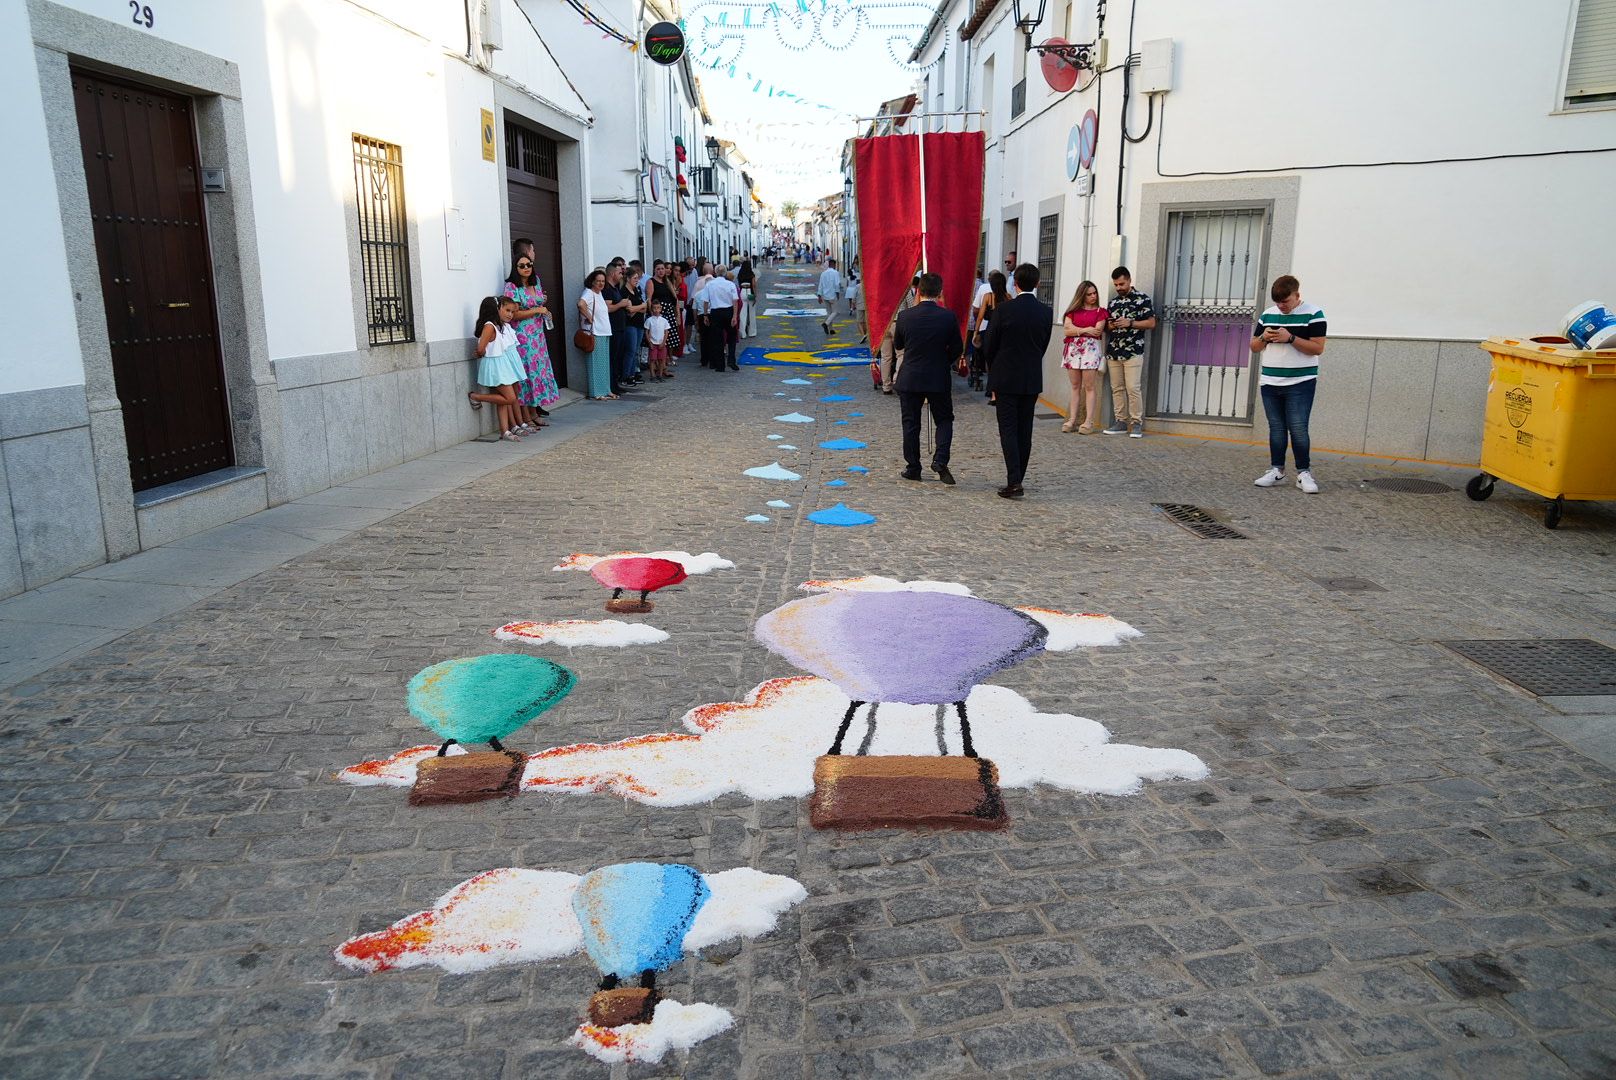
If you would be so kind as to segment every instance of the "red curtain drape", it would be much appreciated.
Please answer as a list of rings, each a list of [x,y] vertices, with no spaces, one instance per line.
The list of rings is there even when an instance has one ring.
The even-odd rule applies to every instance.
[[[877,347],[919,265],[921,252],[918,141],[915,136],[887,136],[855,140],[854,153],[862,287],[869,328],[869,343],[872,351]]]
[[[943,303],[955,314],[963,334],[967,324],[974,292],[982,217],[985,141],[982,132],[944,132],[924,134],[926,182],[926,267],[943,277]]]
[[[981,224],[983,190],[984,138],[980,132],[882,136],[855,140],[854,154],[863,288],[872,350],[877,345],[921,263],[920,140],[925,138],[926,266],[943,277],[943,301],[954,313],[964,334],[973,294]]]

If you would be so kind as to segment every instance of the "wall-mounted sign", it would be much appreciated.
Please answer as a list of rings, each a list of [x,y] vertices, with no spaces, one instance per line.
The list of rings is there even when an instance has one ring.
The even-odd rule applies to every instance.
[[[643,43],[647,55],[655,62],[664,66],[675,64],[683,57],[685,50],[685,35],[676,23],[663,21],[652,25],[646,32]]]
[[[1094,109],[1090,109],[1084,115],[1080,124],[1081,131],[1080,162],[1082,168],[1087,169],[1093,166],[1096,151],[1098,135],[1098,116]]]
[[[495,118],[492,111],[483,108],[481,112],[481,134],[482,156],[485,161],[494,162],[496,158],[495,141]]]

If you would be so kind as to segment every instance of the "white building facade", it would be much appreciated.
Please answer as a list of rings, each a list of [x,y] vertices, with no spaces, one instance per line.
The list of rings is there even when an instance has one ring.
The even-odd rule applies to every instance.
[[[475,371],[471,335],[480,300],[501,290],[514,238],[531,238],[556,325],[546,336],[563,395],[583,384],[583,358],[570,344],[584,273],[612,256],[695,254],[695,195],[679,196],[675,139],[701,155],[701,94],[686,62],[663,68],[617,42],[595,55],[602,36],[569,7],[514,0],[249,0],[223,8],[200,0],[127,8],[97,0],[18,0],[0,6],[0,126],[8,152],[0,169],[12,206],[0,283],[0,597],[21,591],[478,436],[488,414],[467,408]]]
[[[1326,309],[1330,330],[1311,427],[1318,448],[1469,464],[1477,459],[1490,360],[1475,344],[1490,335],[1558,334],[1564,312],[1589,297],[1616,299],[1616,272],[1603,239],[1616,231],[1616,15],[1612,0],[1546,0],[1529,8],[1483,0],[1453,10],[1383,1],[1277,10],[1251,0],[1212,5],[1180,0],[1109,6],[1103,72],[1063,92],[1050,88],[1007,0],[944,3],[914,59],[928,66],[917,84],[916,112],[983,111],[983,117],[926,120],[931,130],[982,126],[987,146],[982,250],[987,268],[1034,261],[1044,273],[1041,291],[1060,313],[1083,278],[1108,295],[1112,266],[1127,264],[1162,316],[1147,353],[1146,400],[1151,430],[1264,442],[1266,429],[1246,343],[1274,276],[1298,275],[1304,297]],[[1050,1],[1032,39],[1094,43],[1101,35],[1094,3]],[[1046,398],[1065,406],[1057,331],[1046,361]],[[1098,138],[1092,162],[1083,164],[1082,123],[1092,109]],[[1022,0],[1021,14],[1036,18],[1038,0]]]

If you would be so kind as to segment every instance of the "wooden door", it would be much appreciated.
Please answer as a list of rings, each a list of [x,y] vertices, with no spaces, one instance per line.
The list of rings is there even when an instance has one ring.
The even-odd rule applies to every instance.
[[[509,232],[510,238],[529,237],[535,243],[535,271],[547,297],[546,305],[553,314],[554,327],[545,334],[557,385],[566,386],[568,340],[565,331],[565,314],[582,290],[581,284],[562,280],[561,242],[557,148],[555,141],[506,119],[506,134]]]
[[[117,393],[122,406],[133,488],[139,491],[230,466],[234,460],[190,99],[181,96],[74,70],[73,84]]]

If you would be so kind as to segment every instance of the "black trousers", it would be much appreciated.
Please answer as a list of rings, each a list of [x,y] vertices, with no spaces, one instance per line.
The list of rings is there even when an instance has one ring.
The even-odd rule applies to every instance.
[[[1035,409],[1038,395],[1034,394],[1006,394],[1001,392],[996,394],[997,419],[1002,452],[1006,463],[1007,486],[1015,487],[1022,484],[1030,457]]]
[[[902,422],[904,456],[907,467],[912,470],[920,469],[920,447],[921,413],[923,405],[928,405],[936,430],[936,441],[932,461],[933,468],[946,467],[950,460],[954,414],[951,391],[930,393],[899,392]]]
[[[700,362],[702,366],[722,371],[724,364],[723,356],[724,340],[723,327],[717,323],[715,317],[704,316],[699,319]]]

